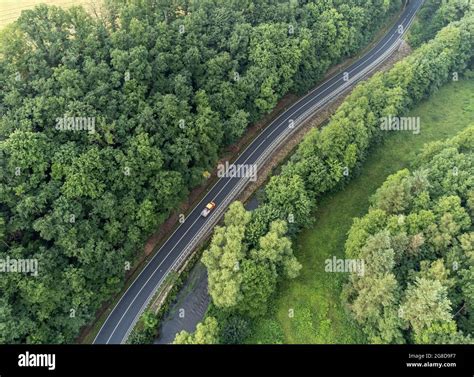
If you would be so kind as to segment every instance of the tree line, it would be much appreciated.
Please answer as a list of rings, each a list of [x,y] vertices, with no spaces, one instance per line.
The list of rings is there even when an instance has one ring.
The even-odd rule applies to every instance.
[[[440,344],[472,343],[474,330],[474,233],[472,229],[474,214],[474,178],[472,174],[474,167],[474,124],[452,139],[427,145],[417,157],[414,171],[404,169],[388,177],[384,184],[374,194],[368,214],[354,221],[346,243],[346,257],[364,260],[365,273],[361,275],[351,274],[343,295],[351,314],[361,326],[371,343],[415,343]]]
[[[238,139],[249,125],[272,109],[287,91],[303,92],[320,80],[329,67],[362,48],[382,23],[402,5],[400,0],[365,2],[355,0],[345,1],[189,0],[106,0],[98,18],[92,17],[79,7],[65,9],[43,5],[24,11],[17,21],[2,30],[0,41],[0,211],[2,238],[0,256],[38,259],[39,275],[35,279],[19,274],[1,274],[0,286],[3,293],[0,302],[0,342],[57,343],[73,341],[82,326],[90,322],[99,306],[122,288],[126,272],[147,238],[170,214],[195,186],[203,183],[207,174],[215,165],[222,148]]]
[[[287,222],[287,234],[289,238],[311,223],[311,212],[315,210],[318,198],[331,191],[341,189],[360,169],[372,146],[381,142],[388,132],[381,127],[381,120],[389,116],[395,117],[402,115],[445,83],[454,79],[472,67],[474,52],[474,13],[468,11],[461,20],[452,22],[437,33],[436,37],[424,44],[385,73],[377,73],[370,79],[358,85],[333,115],[328,125],[321,129],[312,129],[305,137],[296,151],[282,168],[281,174],[272,177],[265,188],[262,203],[251,214],[244,229],[236,230],[233,249],[240,250],[249,244],[254,246],[270,232],[275,221]],[[220,264],[208,263],[205,255],[202,260],[208,266],[209,280],[209,291],[214,300],[207,314],[217,319],[219,324],[215,341],[237,343],[243,339],[251,327],[252,317],[244,314],[238,305],[232,310],[223,309],[213,297],[220,294],[212,278],[226,271]],[[248,297],[265,289],[266,274],[262,274],[256,281],[262,280],[262,285],[248,293]],[[219,258],[224,261],[228,258],[226,249],[222,248]],[[252,312],[254,316],[262,315],[262,310]],[[392,341],[400,341],[401,337],[393,337]],[[389,320],[394,318],[381,318],[380,321]],[[384,288],[383,281],[378,286]],[[270,292],[264,297],[272,297]],[[395,184],[392,189],[399,190]],[[471,172],[466,166],[465,172]],[[278,275],[279,281],[284,275]]]
[[[412,26],[408,39],[410,46],[417,47],[433,38],[440,29],[453,21],[459,20],[468,12],[472,9],[472,4],[470,0],[425,0],[425,1],[418,14],[417,19]]]
[[[309,224],[311,218],[310,213],[316,206],[317,198],[323,194],[342,187],[356,174],[372,146],[380,142],[387,133],[381,126],[381,120],[391,116],[400,116],[447,81],[458,78],[467,68],[472,67],[473,25],[474,19],[472,11],[461,20],[454,22],[440,31],[434,39],[423,45],[411,55],[397,64],[386,73],[378,73],[369,80],[357,86],[323,129],[312,129],[306,136],[288,163],[283,166],[280,174],[271,178],[265,189],[265,199],[263,204],[255,210],[252,237],[257,238],[264,234],[270,222],[278,218],[293,219],[292,228],[296,230]]]

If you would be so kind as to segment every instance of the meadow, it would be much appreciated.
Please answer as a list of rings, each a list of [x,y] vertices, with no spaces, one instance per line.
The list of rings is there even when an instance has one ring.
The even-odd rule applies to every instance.
[[[369,208],[369,198],[389,175],[403,168],[410,167],[417,157],[417,153],[425,143],[450,138],[469,125],[474,123],[474,80],[462,80],[446,85],[410,112],[407,116],[420,118],[420,131],[417,135],[410,131],[391,132],[383,144],[378,146],[371,151],[360,172],[344,189],[321,199],[314,215],[314,225],[300,233],[295,243],[295,254],[303,266],[299,278],[282,283],[274,300],[269,314],[257,321],[246,343],[309,343],[313,344],[366,343],[365,336],[346,311],[341,301],[340,294],[347,275],[343,273],[325,273],[325,261],[330,258],[344,258],[344,246],[353,218],[363,216]]]

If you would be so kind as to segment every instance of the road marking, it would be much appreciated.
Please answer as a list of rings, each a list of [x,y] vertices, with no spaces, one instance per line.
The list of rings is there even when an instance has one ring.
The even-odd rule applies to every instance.
[[[412,16],[409,11],[400,23],[394,25],[391,30],[396,29],[398,25],[403,24],[408,17],[410,17],[408,25],[401,34],[395,31],[391,35],[386,33],[385,37],[389,36],[388,40],[372,54],[371,53],[376,49],[378,45],[374,46],[369,52],[365,54],[363,59],[358,61],[354,67],[349,67],[349,73],[351,73],[361,66],[364,62],[368,60],[378,53],[385,45],[391,41],[394,34],[399,36],[394,40],[397,41],[402,38],[420,6],[412,8]],[[192,214],[199,209],[199,205],[204,201],[207,196],[206,194],[202,200],[196,205],[185,220],[172,234],[156,253],[122,296],[109,315],[99,331],[94,341],[95,342],[103,329],[109,318],[134,284],[139,279],[141,275],[156,257],[160,254],[160,250],[164,247]],[[111,338],[127,313],[131,306],[160,266],[167,260],[167,258],[193,226],[200,219],[200,215],[196,219],[180,238],[164,258],[142,286],[140,290],[134,297],[114,328],[106,343],[108,343]],[[279,130],[284,123],[293,115],[302,108],[295,109],[286,119],[273,130],[270,133],[252,152],[245,160],[243,164],[249,160],[258,149],[275,131]],[[344,73],[339,73],[331,77],[314,89],[309,92],[299,100],[289,107],[291,111],[297,104],[306,99],[319,88],[336,78]],[[338,78],[335,82],[314,97],[309,99],[307,103],[302,106],[304,107],[314,101],[324,93],[335,85],[340,82],[341,78]],[[273,121],[269,125],[260,135],[261,135],[283,116],[287,111],[281,114]],[[213,200],[226,188],[231,178],[230,178],[219,191],[215,196]],[[243,154],[260,138],[258,137],[241,153]],[[209,191],[208,194],[222,181],[219,179]],[[160,285],[165,276],[163,276],[153,290]],[[134,324],[143,307],[142,307],[132,323]],[[171,266],[166,272],[170,271]],[[420,5],[424,2],[421,0]],[[304,110],[301,115],[305,114]],[[148,302],[148,298],[144,305]]]

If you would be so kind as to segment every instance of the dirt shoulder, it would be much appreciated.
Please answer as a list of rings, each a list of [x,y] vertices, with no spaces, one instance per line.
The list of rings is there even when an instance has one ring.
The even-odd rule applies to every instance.
[[[191,190],[186,200],[182,202],[178,210],[174,212],[146,242],[143,251],[137,259],[133,267],[126,276],[124,289],[111,300],[103,305],[97,313],[94,323],[83,328],[77,340],[78,343],[91,343],[108,315],[120,298],[122,292],[128,288],[153,255],[153,251],[158,249],[165,241],[168,235],[174,231],[179,225],[178,218],[180,214],[186,215],[212,187],[217,180],[217,167],[205,183]],[[278,166],[294,149],[311,128],[320,127],[335,111],[344,100],[351,90],[348,90],[313,116],[280,147],[275,152],[273,156],[259,172],[257,181],[247,186],[238,199],[244,202],[267,180],[274,168]],[[234,161],[243,150],[275,119],[290,106],[301,98],[293,94],[288,94],[282,98],[272,112],[268,114],[248,129],[238,142],[226,148],[223,153],[220,161]],[[324,82],[328,77],[350,65],[373,46],[388,26],[380,31],[374,41],[357,55],[330,69],[320,82]],[[389,69],[397,61],[409,54],[412,50],[404,41],[398,50],[387,59],[376,71]]]
[[[290,156],[311,128],[319,128],[331,117],[352,91],[353,87],[341,94],[337,99],[332,101],[323,108],[315,113],[312,117],[308,119],[300,129],[289,137],[275,152],[270,160],[259,171],[257,180],[248,185],[244,191],[239,195],[238,200],[245,202],[250,198],[257,189],[264,185],[267,180],[271,177],[273,170],[279,166],[285,160]],[[388,70],[397,62],[410,54],[411,50],[410,46],[403,40],[400,47],[375,71],[364,77],[365,81],[376,73]]]
[[[190,276],[184,281],[176,299],[172,302],[167,314],[161,323],[155,343],[160,344],[164,344],[171,343],[176,335],[182,330],[193,332],[198,324],[204,318],[210,299],[207,288],[207,275],[206,270],[201,263],[197,263],[191,270]],[[343,94],[316,114],[304,124],[305,125],[289,138],[275,153],[272,158],[259,172],[257,181],[248,186],[238,198],[243,202],[247,202],[255,194],[257,190],[265,185],[267,180],[273,175],[273,172],[281,166],[293,152],[309,130],[313,128],[325,125],[330,117],[337,109],[349,94],[351,90]],[[392,55],[382,66],[380,66],[378,71],[383,71],[389,69],[396,62],[410,53],[410,47],[404,42],[399,50]],[[177,314],[180,309],[184,309],[187,314],[184,319]]]

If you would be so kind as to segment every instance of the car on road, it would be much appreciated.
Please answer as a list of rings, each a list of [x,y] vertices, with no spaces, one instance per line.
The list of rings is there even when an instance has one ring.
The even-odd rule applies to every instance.
[[[200,216],[207,217],[209,214],[216,206],[215,202],[211,201],[206,206],[202,211]]]

